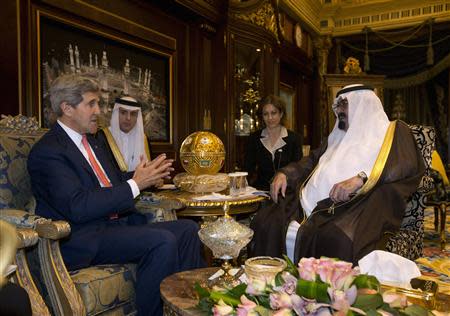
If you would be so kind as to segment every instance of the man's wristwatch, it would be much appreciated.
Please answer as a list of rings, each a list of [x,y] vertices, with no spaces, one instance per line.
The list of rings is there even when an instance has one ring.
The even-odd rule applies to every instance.
[[[365,172],[363,171],[362,171],[357,174],[358,178],[359,176],[363,182],[364,185],[367,182],[368,178]]]

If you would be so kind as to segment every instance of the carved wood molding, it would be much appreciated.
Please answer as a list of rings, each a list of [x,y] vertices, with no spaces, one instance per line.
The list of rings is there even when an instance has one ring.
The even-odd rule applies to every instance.
[[[237,3],[231,2],[230,7],[229,14],[231,18],[249,23],[256,26],[261,28],[267,31],[275,38],[277,42],[280,42],[280,37],[282,30],[279,23],[278,8],[269,0],[256,0],[243,3]]]

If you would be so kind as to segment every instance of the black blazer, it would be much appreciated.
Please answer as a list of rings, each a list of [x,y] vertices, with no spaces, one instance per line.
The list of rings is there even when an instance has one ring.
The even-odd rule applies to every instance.
[[[300,135],[292,131],[288,130],[288,135],[282,138],[287,144],[275,152],[275,158],[272,162],[272,155],[264,146],[260,140],[262,131],[262,129],[250,135],[246,148],[245,163],[245,169],[249,174],[249,184],[260,190],[269,190],[271,181],[276,171],[291,162],[300,160],[302,157],[302,140]]]

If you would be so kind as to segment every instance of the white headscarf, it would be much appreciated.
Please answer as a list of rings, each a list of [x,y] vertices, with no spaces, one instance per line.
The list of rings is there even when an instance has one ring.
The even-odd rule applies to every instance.
[[[146,136],[144,135],[142,112],[139,103],[133,97],[123,97],[116,100],[113,110],[109,129],[121,152],[129,171],[134,171],[140,162],[140,156],[144,155],[147,159],[151,159],[146,154],[144,142]],[[122,132],[119,125],[119,109],[121,108],[130,111],[139,110],[136,125],[127,133]],[[128,105],[131,103],[136,103],[136,106]],[[120,103],[121,101],[128,104]]]
[[[363,170],[369,177],[382,145],[390,122],[384,110],[380,100],[373,91],[366,89],[347,92],[340,95],[334,102],[335,104],[341,98],[347,98],[348,102],[348,130],[344,131],[338,128],[338,119],[328,139],[328,147],[324,154],[320,157],[319,162],[315,171],[303,189],[301,201],[302,206],[308,216],[316,206],[318,201],[328,198],[331,189],[334,184],[348,179],[355,176]],[[352,85],[342,88],[344,89],[362,85]]]

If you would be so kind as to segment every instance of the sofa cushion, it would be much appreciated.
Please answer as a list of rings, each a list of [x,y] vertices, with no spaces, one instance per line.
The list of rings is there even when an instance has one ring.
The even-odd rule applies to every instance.
[[[70,272],[73,281],[82,298],[86,308],[87,315],[95,315],[129,305],[134,303],[134,298],[135,294],[134,290],[136,266],[132,264],[124,265],[103,265],[95,266]]]

